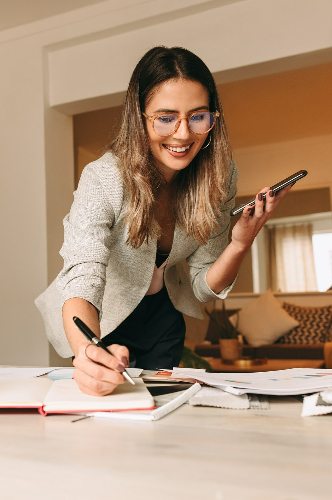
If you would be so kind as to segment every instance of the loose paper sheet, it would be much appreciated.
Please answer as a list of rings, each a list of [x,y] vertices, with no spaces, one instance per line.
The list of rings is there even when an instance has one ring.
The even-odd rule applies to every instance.
[[[33,378],[44,375],[54,370],[53,367],[42,368],[20,367],[0,367],[0,380],[16,379],[29,378]]]
[[[332,387],[332,369],[318,369],[294,368],[294,369],[270,371],[266,372],[242,373],[204,373],[194,370],[183,372],[199,381],[237,395],[248,393],[264,394],[271,395],[288,395],[307,394],[320,391],[327,388]],[[181,369],[176,369],[175,377],[181,375]]]

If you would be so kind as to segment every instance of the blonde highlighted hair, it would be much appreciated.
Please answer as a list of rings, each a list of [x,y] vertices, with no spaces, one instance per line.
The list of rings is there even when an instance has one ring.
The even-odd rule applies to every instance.
[[[160,46],[151,49],[141,58],[131,77],[125,99],[120,129],[116,139],[107,146],[117,156],[119,167],[128,195],[127,221],[128,225],[128,239],[127,243],[137,248],[150,239],[160,237],[161,229],[154,216],[154,211],[160,188],[167,183],[153,162],[144,120],[142,114],[155,86],[170,79],[180,78],[199,82],[207,89],[209,97],[209,110],[221,112],[209,134],[212,143],[205,149],[201,149],[189,166],[179,172],[176,178],[175,195],[172,209],[175,222],[202,245],[206,243],[213,229],[217,227],[217,218],[225,196],[225,184],[231,156],[226,127],[213,76],[203,61],[197,56],[186,49],[179,47],[168,48]]]

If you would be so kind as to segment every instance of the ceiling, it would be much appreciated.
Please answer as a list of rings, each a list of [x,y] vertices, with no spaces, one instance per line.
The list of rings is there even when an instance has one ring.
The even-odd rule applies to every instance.
[[[0,0],[0,31],[36,21],[53,16],[91,5],[101,3],[101,0]]]
[[[100,3],[106,3],[101,0],[0,0],[0,31],[47,18],[92,5]],[[218,6],[242,1],[244,0],[218,0]],[[122,7],[121,3],[117,0],[113,0],[113,3],[116,8]],[[178,8],[181,8],[181,3],[178,1]]]
[[[332,99],[329,98],[332,86],[332,63],[321,65],[227,83],[218,86],[231,141],[233,147],[246,147],[260,144],[277,142],[332,133]],[[91,5],[102,3],[101,0],[0,0],[0,30],[3,30]],[[83,128],[88,131],[88,122],[98,124],[86,134],[85,148],[93,151],[102,144],[102,140],[112,124],[119,116],[120,108],[116,113],[114,109],[88,113],[81,117]],[[219,0],[222,5],[240,0]]]

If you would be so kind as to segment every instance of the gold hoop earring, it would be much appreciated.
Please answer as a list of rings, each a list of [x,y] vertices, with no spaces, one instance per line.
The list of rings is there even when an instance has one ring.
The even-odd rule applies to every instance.
[[[206,149],[210,146],[211,142],[211,134],[209,137],[209,142],[204,146],[200,148],[202,149]]]

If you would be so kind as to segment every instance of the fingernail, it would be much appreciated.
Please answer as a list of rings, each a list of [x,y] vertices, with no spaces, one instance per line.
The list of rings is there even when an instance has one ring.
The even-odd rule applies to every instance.
[[[274,196],[274,191],[272,190],[269,191],[269,196],[272,197]]]
[[[121,373],[123,373],[125,371],[125,367],[123,365],[119,364],[117,365],[116,366],[116,370]]]
[[[127,357],[123,356],[121,359],[124,365],[124,366],[128,366],[129,363]]]
[[[263,199],[262,193],[259,193],[258,196],[258,200],[261,201],[262,201],[262,197]]]

